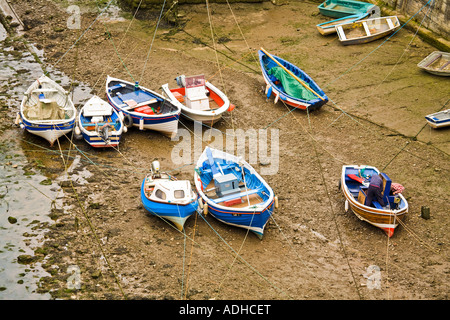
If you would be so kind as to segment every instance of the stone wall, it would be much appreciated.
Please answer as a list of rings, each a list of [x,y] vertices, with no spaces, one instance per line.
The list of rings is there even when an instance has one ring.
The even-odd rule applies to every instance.
[[[423,20],[422,26],[428,29],[442,37],[448,41],[450,40],[450,1],[446,0],[377,0],[369,0],[369,2],[376,4],[381,8],[385,8],[393,10],[398,14],[404,15],[409,18],[413,16],[430,1],[432,1],[415,16],[413,20],[420,24]],[[424,20],[425,14],[426,16],[425,20]]]

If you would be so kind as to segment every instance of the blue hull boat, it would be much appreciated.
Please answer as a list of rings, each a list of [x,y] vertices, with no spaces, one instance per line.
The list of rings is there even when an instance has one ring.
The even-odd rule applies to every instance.
[[[119,113],[122,112],[124,120],[124,124],[129,128],[135,126],[142,130],[147,129],[161,132],[172,138],[177,135],[178,122],[181,111],[180,107],[175,105],[161,95],[153,91],[142,86],[108,76],[106,83],[106,94],[109,102]]]
[[[192,190],[190,182],[186,180],[176,180],[165,172],[159,172],[159,164],[156,160],[152,165],[152,173],[146,176],[142,182],[141,187],[141,200],[144,207],[150,214],[172,222],[176,226],[178,230],[182,231],[186,220],[194,213],[198,210],[198,195]]]
[[[261,239],[263,235],[266,224],[273,212],[276,198],[272,189],[256,171],[246,162],[240,158],[212,148],[206,147],[199,159],[196,166],[194,176],[194,181],[197,191],[203,202],[200,203],[200,207],[203,207],[204,214],[209,213],[217,219],[226,224],[247,229],[253,232]]]
[[[268,53],[261,48],[258,53],[263,77],[266,84],[266,88],[265,93],[268,99],[271,95],[275,95],[274,103],[281,99],[284,103],[293,107],[305,110],[307,109],[311,111],[319,109],[328,102],[328,98],[322,89],[313,81],[311,77],[298,67],[283,59]]]
[[[97,96],[92,96],[81,109],[78,115],[77,125],[75,128],[75,133],[82,136],[87,143],[93,147],[99,148],[102,147],[118,147],[122,134],[126,129],[118,113],[110,104]]]
[[[42,76],[32,83],[25,93],[21,103],[20,110],[15,121],[17,125],[31,133],[47,140],[52,146],[58,138],[69,133],[74,128],[77,111],[67,91],[54,81],[43,74]]]
[[[444,127],[450,126],[450,109],[446,110],[427,115],[425,118],[427,122],[432,128],[436,129]]]

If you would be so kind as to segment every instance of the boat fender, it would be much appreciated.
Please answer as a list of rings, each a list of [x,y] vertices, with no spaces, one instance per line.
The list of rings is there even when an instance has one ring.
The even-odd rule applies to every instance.
[[[203,202],[200,198],[198,202],[200,208],[203,210],[204,204],[203,206]]]
[[[271,96],[272,92],[272,86],[268,85],[266,88],[266,96],[268,100],[270,96]]]
[[[274,198],[275,208],[279,209],[278,208],[279,206],[278,203],[278,198],[276,195]]]
[[[347,212],[349,208],[349,205],[348,200],[345,200],[345,211]]]
[[[124,117],[123,122],[126,127],[131,128],[133,124],[133,120],[131,116],[132,115],[126,114],[124,114]]]
[[[124,118],[124,115],[122,111],[120,111],[119,114],[120,121],[121,119],[123,122]]]
[[[19,113],[18,112],[15,120],[15,125],[18,125],[22,122],[20,120],[21,118]]]
[[[127,132],[128,128],[125,126],[124,125],[122,130],[125,134]]]
[[[76,125],[74,132],[76,135],[80,135],[81,133],[81,131],[79,127],[77,126]]]
[[[226,110],[229,112],[233,111],[235,109],[235,105],[234,104],[230,104],[228,109]]]
[[[144,129],[144,119],[142,118],[140,118],[139,123],[139,129],[142,130]]]
[[[21,122],[19,125],[21,129],[24,129],[25,127],[25,125]]]
[[[206,216],[208,213],[208,205],[206,202],[203,206],[203,214]]]
[[[80,140],[84,137],[83,136],[79,127],[77,126],[79,125],[77,125],[74,130],[74,132],[73,136],[76,140]]]
[[[277,92],[274,100],[274,104],[276,104],[277,103],[280,96],[279,92],[278,94]]]

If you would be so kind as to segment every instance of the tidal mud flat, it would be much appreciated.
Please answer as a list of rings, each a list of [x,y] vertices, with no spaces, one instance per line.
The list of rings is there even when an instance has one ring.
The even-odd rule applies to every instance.
[[[27,50],[21,43],[33,44],[42,54],[43,67],[51,72],[63,72],[70,80],[65,86],[79,89],[74,93],[78,106],[93,92],[103,97],[106,74],[130,80],[131,75],[147,87],[156,90],[180,74],[202,74],[225,92],[236,109],[215,126],[220,132],[203,130],[201,145],[225,143],[227,130],[266,129],[270,138],[277,131],[279,153],[276,173],[264,176],[279,198],[279,205],[268,225],[262,240],[240,229],[224,225],[210,216],[189,218],[183,234],[164,221],[147,215],[139,199],[140,184],[154,159],[179,179],[192,179],[195,148],[195,126],[183,118],[179,125],[180,132],[189,133],[192,153],[186,163],[174,163],[173,150],[183,140],[171,140],[155,132],[132,129],[124,135],[118,150],[94,150],[82,141],[60,139],[60,144],[51,148],[44,141],[13,126],[19,97],[11,97],[12,105],[2,99],[2,137],[16,136],[30,166],[60,188],[65,196],[50,211],[51,218],[43,245],[31,255],[30,265],[41,263],[48,275],[40,278],[39,291],[64,299],[295,299],[448,299],[448,260],[449,131],[429,129],[423,116],[440,110],[447,103],[450,91],[447,79],[424,73],[415,66],[434,49],[411,32],[403,29],[381,46],[383,40],[359,46],[342,47],[335,36],[322,37],[314,27],[327,19],[319,14],[316,2],[289,2],[278,7],[269,2],[254,4],[232,4],[232,14],[227,4],[210,4],[210,17],[204,4],[178,7],[181,24],[178,28],[161,22],[153,39],[158,13],[132,20],[132,14],[109,16],[94,23],[73,48],[67,51],[99,14],[96,7],[80,4],[81,29],[68,29],[67,4],[57,1],[11,1],[27,28],[21,37],[12,40],[18,52]],[[404,226],[400,226],[389,240],[382,231],[360,220],[351,211],[345,212],[343,195],[337,188],[342,164],[367,164],[382,168],[394,181],[403,184],[410,209]],[[263,80],[255,56],[261,47],[296,64],[308,73],[331,98],[318,112],[310,113],[290,109],[265,97]],[[375,270],[380,270],[380,287],[371,288],[369,280]],[[421,218],[422,206],[430,207],[430,220]],[[17,84],[16,80],[1,84],[6,93]],[[254,166],[259,172],[268,166],[259,160]],[[214,44],[211,38],[210,19],[214,28]]]

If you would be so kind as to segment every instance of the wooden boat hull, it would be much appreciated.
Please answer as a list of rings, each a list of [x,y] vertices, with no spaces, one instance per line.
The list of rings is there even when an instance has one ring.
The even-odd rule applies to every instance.
[[[176,136],[178,127],[178,122],[181,110],[178,106],[174,105],[163,96],[147,88],[140,86],[135,90],[135,84],[119,79],[108,76],[106,83],[106,92],[108,101],[118,113],[122,112],[124,119],[124,124],[128,127],[136,126],[141,130],[151,130],[158,131],[172,138]],[[147,106],[154,101],[158,105],[163,106],[164,112],[151,114],[142,112],[135,111],[137,109],[132,109],[123,101],[129,101],[132,100],[143,107]],[[124,92],[122,101],[116,93]],[[124,86],[118,89],[119,85]],[[134,99],[139,101],[134,101]]]
[[[52,146],[55,141],[62,136],[67,134],[72,131],[75,125],[75,120],[77,112],[75,107],[67,92],[58,84],[49,78],[43,75],[32,84],[26,91],[21,103],[20,110],[17,117],[16,122],[20,127],[25,129],[32,134],[39,136],[47,140]],[[46,112],[42,111],[47,108]]]
[[[78,114],[77,128],[79,129],[85,141],[94,148],[116,147],[119,145],[124,126],[118,112],[113,107],[111,115],[110,115],[100,123],[91,123],[92,117],[83,115],[86,106],[90,103],[95,104],[106,104],[111,107],[108,103],[97,96],[93,96],[83,107]],[[108,125],[111,129],[106,140],[102,135],[99,128]]]
[[[153,201],[146,197],[144,189],[145,179],[141,183],[141,201],[145,209],[152,215],[162,218],[171,222],[176,226],[178,230],[182,231],[185,223],[188,218],[197,211],[198,207],[198,199],[196,195],[195,199],[188,203],[183,205],[179,204],[163,202]]]
[[[423,70],[432,74],[443,76],[450,76],[450,52],[434,51],[424,59],[416,65]]]
[[[372,16],[380,16],[380,11],[379,7],[370,3],[358,1],[346,0],[327,0],[318,6],[319,12],[324,15],[332,17],[339,18],[345,17],[350,15],[368,13]]]
[[[217,108],[206,110],[197,110],[187,107],[185,103],[180,102],[173,94],[178,93],[183,97],[185,96],[185,88],[183,87],[170,89],[167,83],[162,86],[163,94],[171,100],[173,104],[175,104],[179,106],[181,110],[181,115],[187,119],[193,121],[198,121],[211,126],[221,120],[222,116],[225,112],[229,111],[230,105],[229,99],[227,97],[223,92],[209,82],[205,82],[205,86],[209,93],[209,97],[212,105],[213,103]]]
[[[316,97],[310,100],[306,100],[300,97],[295,97],[287,94],[284,89],[281,83],[276,84],[271,78],[268,73],[269,69],[277,65],[277,64],[270,59],[262,50],[259,50],[259,60],[266,88],[265,93],[268,99],[272,94],[275,98],[273,103],[277,103],[280,99],[286,104],[290,106],[304,110],[308,109],[311,111],[320,109],[325,104],[328,102],[328,98],[321,88],[314,82],[311,77],[298,67],[283,59],[272,55],[279,63],[289,70],[308,85],[313,90],[319,94],[322,98]]]
[[[426,116],[425,118],[428,124],[433,128],[437,129],[450,126],[450,109],[449,109],[442,111],[431,114]]]
[[[396,31],[400,26],[399,19],[395,16],[391,16],[387,17],[382,17],[366,19],[351,23],[342,24],[335,27],[341,44],[346,45],[361,44],[366,43],[380,39],[389,35]]]
[[[215,161],[219,162],[223,167],[224,172],[229,173],[236,169],[236,167],[243,168],[246,177],[246,182],[248,186],[247,195],[243,193],[238,193],[236,199],[243,201],[238,204],[227,205],[221,198],[217,199],[209,195],[209,186],[213,178],[212,174],[208,165],[208,159],[206,154],[208,147],[207,146],[197,163],[194,175],[194,182],[198,193],[203,202],[204,209],[218,220],[226,224],[250,230],[260,238],[263,238],[264,230],[268,220],[273,213],[274,207],[274,194],[272,189],[256,171],[246,162],[237,157],[215,149],[210,149]],[[255,202],[250,202],[250,193],[257,198]],[[252,189],[256,184],[259,189]]]
[[[395,230],[400,222],[398,221],[403,221],[408,211],[408,204],[405,198],[400,193],[398,196],[400,202],[397,209],[379,208],[364,205],[362,202],[361,195],[359,183],[348,178],[348,174],[358,174],[359,171],[363,169],[371,175],[380,173],[377,168],[369,166],[345,165],[342,168],[340,184],[341,189],[348,205],[352,211],[358,218],[384,230],[389,237],[393,236]]]

